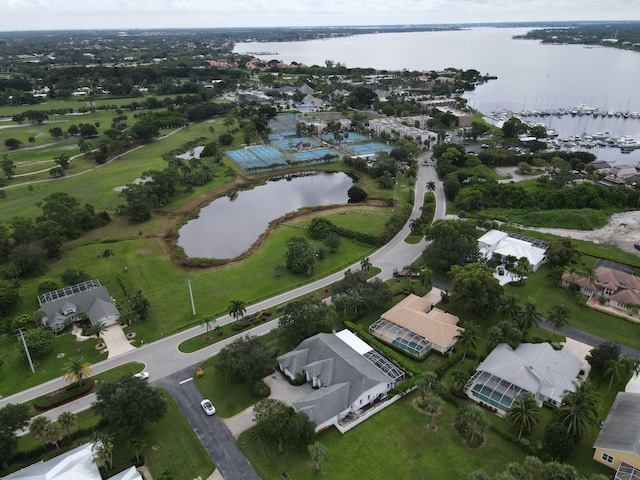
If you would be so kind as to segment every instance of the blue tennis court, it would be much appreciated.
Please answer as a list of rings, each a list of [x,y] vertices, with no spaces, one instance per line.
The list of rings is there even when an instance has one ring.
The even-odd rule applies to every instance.
[[[350,145],[349,148],[354,151],[358,155],[371,155],[381,151],[384,151],[388,153],[391,152],[392,148],[388,146],[378,143],[368,143],[370,144],[358,145]]]
[[[346,143],[359,142],[367,140],[367,137],[357,133],[349,133],[347,134],[341,134],[342,138],[341,143]],[[328,141],[334,141],[334,134],[326,134],[321,137]]]
[[[315,160],[320,158],[326,155],[332,153],[327,149],[322,149],[318,150],[301,152],[295,154],[296,158],[307,161]]]
[[[252,168],[264,168],[278,164],[283,164],[285,161],[280,152],[269,146],[260,146],[243,149],[225,152],[241,169],[245,170]]]
[[[248,161],[256,158],[256,156],[246,149],[227,151],[226,153],[233,161],[237,162]]]
[[[281,153],[272,147],[270,146],[258,146],[256,147],[247,148],[246,150],[250,151],[252,154],[261,159],[263,159],[281,156]]]

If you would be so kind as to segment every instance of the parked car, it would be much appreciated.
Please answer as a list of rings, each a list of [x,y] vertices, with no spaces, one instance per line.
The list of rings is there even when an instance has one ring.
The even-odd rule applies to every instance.
[[[136,378],[139,378],[144,380],[148,380],[149,378],[149,373],[145,371],[143,371],[139,373],[132,375]]]
[[[201,401],[201,405],[205,413],[210,416],[215,414],[216,410],[212,403],[207,399],[205,399]]]
[[[505,274],[505,271],[503,267],[498,267],[498,273],[501,277],[502,276]]]

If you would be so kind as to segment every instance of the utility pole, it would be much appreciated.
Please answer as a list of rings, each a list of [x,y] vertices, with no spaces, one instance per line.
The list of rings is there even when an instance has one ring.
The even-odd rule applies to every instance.
[[[188,277],[187,282],[189,290],[190,297],[191,303],[192,315],[195,316],[196,314],[195,306],[193,296],[190,277]]]
[[[20,336],[26,353],[27,357],[32,373],[35,373],[35,371],[31,357],[23,335],[23,333],[21,329],[19,329]]]

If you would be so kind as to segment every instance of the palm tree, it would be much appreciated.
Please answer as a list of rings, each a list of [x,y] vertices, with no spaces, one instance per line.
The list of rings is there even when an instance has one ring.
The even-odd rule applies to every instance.
[[[436,426],[435,425],[435,421],[436,417],[440,412],[445,403],[439,396],[431,395],[426,403],[426,409],[431,415],[431,422],[429,426],[429,430],[434,431]]]
[[[519,431],[518,436],[519,441],[523,432],[523,431],[530,432],[536,425],[541,415],[541,411],[532,395],[525,396],[518,396],[513,403],[511,407],[506,413],[505,419]]]
[[[638,359],[633,359],[625,355],[614,359],[607,360],[604,365],[605,367],[604,376],[610,375],[609,389],[611,389],[614,378],[618,381],[626,378],[637,369],[638,363]]]
[[[210,326],[213,324],[214,328],[216,324],[216,319],[211,315],[205,315],[201,320],[201,325],[204,325],[206,328],[206,333],[208,336]]]
[[[43,432],[46,442],[55,444],[57,450],[60,448],[58,443],[61,439],[63,435],[63,426],[56,421],[48,422]]]
[[[146,444],[139,438],[131,438],[133,439],[129,440],[129,445],[136,458],[136,462],[139,462],[142,451],[146,446]]]
[[[464,353],[461,362],[463,364],[469,351],[475,349],[477,345],[480,338],[477,333],[477,325],[470,321],[461,323],[461,329],[459,329],[459,334],[454,337],[457,341]]]
[[[63,371],[65,372],[63,376],[65,380],[71,383],[74,382],[83,383],[85,378],[91,376],[92,370],[89,362],[86,362],[84,356],[77,356],[70,359],[64,364]]]
[[[69,411],[65,411],[58,416],[57,421],[64,430],[66,430],[68,436],[70,437],[73,429],[77,426],[77,416]]]
[[[336,309],[335,305],[331,304],[322,304],[321,308],[322,310],[323,320],[325,324],[331,326],[338,317],[337,309]]]
[[[45,440],[45,432],[48,424],[51,422],[49,418],[42,416],[36,416],[31,422],[29,426],[29,432],[35,437],[40,439],[46,447],[47,443]]]
[[[307,449],[312,458],[314,462],[315,469],[318,473],[322,472],[321,462],[327,451],[327,447],[318,441],[314,442],[314,443],[307,446]]]
[[[232,300],[228,308],[228,313],[237,321],[238,319],[243,317],[246,312],[245,302],[241,300]]]
[[[596,271],[593,266],[585,266],[585,267],[581,269],[580,273],[592,283],[595,284],[598,280],[598,276]]]
[[[102,321],[98,321],[98,322],[92,324],[88,329],[89,336],[90,335],[95,335],[98,339],[100,344],[101,342],[102,344],[102,335],[104,331],[108,328],[106,324]]]
[[[418,378],[416,382],[416,386],[421,392],[423,402],[432,392],[439,393],[442,389],[442,384],[439,380],[435,372],[430,371],[426,371]]]
[[[412,284],[413,276],[414,274],[418,274],[420,273],[420,269],[418,265],[414,263],[411,263],[403,268],[404,271],[409,273],[410,284],[411,282]]]
[[[597,412],[598,406],[597,399],[597,395],[588,382],[584,382],[576,388],[576,392],[570,392],[566,394],[557,410],[558,419],[567,427],[567,434],[572,433],[577,436],[581,436],[589,427],[597,424]]]
[[[106,267],[107,273],[108,283],[110,283],[109,267],[108,262],[108,258],[114,255],[114,252],[110,249],[106,249],[100,254],[99,254],[97,258],[104,258],[106,263]]]
[[[434,192],[436,189],[436,185],[435,181],[431,180],[427,182],[426,187],[429,192]]]
[[[365,257],[360,263],[361,269],[368,272],[372,266],[372,264],[369,258],[370,257]]]
[[[420,275],[421,275],[422,295],[425,295],[427,291],[427,285],[430,285],[432,280],[433,273],[431,269],[430,269],[426,267],[425,268],[421,270]]]
[[[552,326],[555,332],[568,324],[571,314],[568,308],[563,305],[554,305],[550,310],[547,316],[547,319]]]
[[[232,179],[235,180],[237,176],[237,172],[231,167],[227,167],[224,173],[224,176]]]
[[[469,375],[461,370],[454,370],[448,375],[451,380],[451,388],[457,392],[461,392],[463,391],[467,381],[469,380]]]
[[[516,319],[516,321],[521,329],[522,335],[524,335],[525,331],[535,326],[538,326],[540,319],[539,315],[537,311],[537,303],[532,298],[528,298],[525,302],[524,305]]]
[[[501,302],[499,308],[499,310],[503,316],[511,319],[515,319],[519,315],[521,308],[520,302],[519,298],[513,295],[509,295],[501,298]]]
[[[417,235],[423,232],[424,228],[424,223],[421,218],[418,218],[410,220],[410,226],[411,234]]]

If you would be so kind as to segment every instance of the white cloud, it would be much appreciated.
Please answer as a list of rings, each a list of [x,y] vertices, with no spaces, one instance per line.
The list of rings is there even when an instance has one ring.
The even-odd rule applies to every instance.
[[[534,0],[516,3],[512,0],[325,0],[245,0],[241,1],[177,0],[0,0],[0,30],[115,28],[165,28],[257,26],[407,24],[563,20],[627,20],[638,16],[639,9],[638,0]]]

